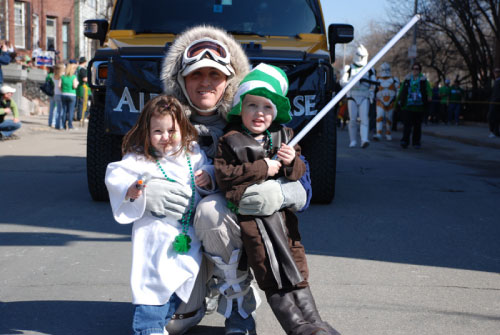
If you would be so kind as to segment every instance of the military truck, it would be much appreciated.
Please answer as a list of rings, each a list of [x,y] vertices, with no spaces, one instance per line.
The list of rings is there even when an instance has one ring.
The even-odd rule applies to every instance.
[[[297,132],[329,102],[334,94],[335,78],[333,64],[335,57],[335,44],[348,43],[353,39],[353,26],[345,24],[331,24],[326,31],[320,0],[209,0],[160,1],[154,0],[116,0],[110,22],[99,19],[85,21],[85,36],[99,41],[101,46],[88,66],[89,87],[93,90],[87,139],[87,173],[89,192],[95,201],[104,201],[108,199],[104,179],[107,163],[121,159],[121,142],[124,134],[131,128],[147,100],[163,91],[160,76],[163,59],[176,35],[193,25],[206,24],[223,28],[234,36],[241,44],[253,65],[264,62],[281,67],[289,77],[289,98],[291,103],[293,119],[288,125]],[[312,201],[318,203],[330,203],[335,194],[336,154],[336,114],[330,111],[300,143],[304,155],[310,164],[313,193]]]

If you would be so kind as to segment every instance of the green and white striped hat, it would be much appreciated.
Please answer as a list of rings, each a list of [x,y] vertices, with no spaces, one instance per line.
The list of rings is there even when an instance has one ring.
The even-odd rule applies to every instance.
[[[227,117],[228,122],[234,121],[241,116],[241,108],[244,97],[248,94],[267,98],[276,106],[273,121],[281,124],[289,122],[292,118],[290,111],[290,104],[289,100],[286,96],[288,91],[288,80],[284,71],[277,67],[269,64],[261,63],[254,68],[251,72],[247,74],[240,84],[233,100],[233,106]]]

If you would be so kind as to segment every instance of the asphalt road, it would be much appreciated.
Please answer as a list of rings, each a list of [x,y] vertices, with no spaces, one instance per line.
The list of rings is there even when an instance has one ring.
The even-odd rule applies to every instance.
[[[338,164],[336,198],[331,205],[313,205],[300,216],[301,231],[308,255],[312,289],[322,316],[344,335],[429,334],[500,334],[500,151],[494,148],[478,147],[424,135],[422,150],[401,149],[396,141],[373,143],[366,149],[349,149],[346,130],[338,133]],[[0,334],[129,334],[132,309],[129,287],[130,247],[130,226],[114,223],[108,203],[94,203],[87,192],[85,164],[85,129],[68,132],[48,129],[42,117],[31,117],[24,120],[20,140],[0,142],[0,316]],[[264,301],[258,311],[258,334],[282,334],[281,329]],[[223,334],[223,319],[218,315],[208,315],[191,334]]]

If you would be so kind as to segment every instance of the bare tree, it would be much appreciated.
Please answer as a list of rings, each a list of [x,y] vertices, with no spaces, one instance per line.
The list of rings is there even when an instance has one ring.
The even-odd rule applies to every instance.
[[[490,93],[492,80],[492,70],[495,65],[500,65],[500,54],[494,52],[500,48],[500,21],[499,16],[500,0],[419,0],[418,11],[423,16],[417,25],[418,61],[422,64],[431,81],[450,79],[458,79],[461,85],[465,85],[470,93],[470,100],[487,100]],[[413,1],[390,0],[390,21],[385,24],[385,41],[389,40],[410,18],[413,14]],[[406,73],[409,65],[408,50],[412,38],[411,34],[407,34],[384,59],[390,62],[397,73]],[[381,32],[376,30],[369,36],[365,36],[369,50],[371,46],[379,47],[384,44],[384,37],[380,43]]]

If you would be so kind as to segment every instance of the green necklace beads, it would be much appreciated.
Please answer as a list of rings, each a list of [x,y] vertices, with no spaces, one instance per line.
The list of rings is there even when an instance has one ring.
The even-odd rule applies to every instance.
[[[265,129],[267,130],[264,131],[266,135],[269,140],[269,149],[267,151],[268,154],[272,152],[273,147],[273,143],[271,135],[269,131],[269,130]],[[253,135],[243,124],[242,127],[245,131],[248,134],[252,136]]]
[[[195,202],[195,186],[194,175],[190,159],[190,156],[186,149],[184,149],[185,151],[191,179],[191,185],[192,195],[191,197],[188,211],[185,213],[179,221],[182,226],[182,232],[175,237],[173,245],[175,251],[179,254],[184,254],[188,252],[190,248],[190,244],[192,240],[188,234],[189,224],[190,224]],[[164,170],[161,165],[157,158],[156,162],[159,169],[167,180],[171,182],[175,182],[175,180],[169,178]]]

